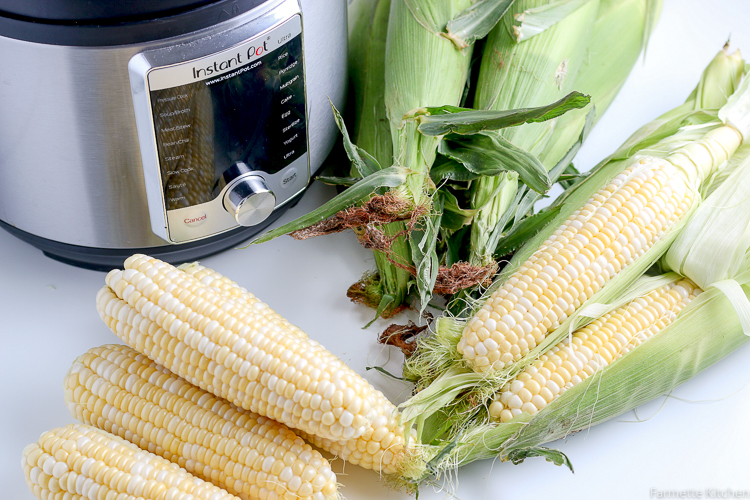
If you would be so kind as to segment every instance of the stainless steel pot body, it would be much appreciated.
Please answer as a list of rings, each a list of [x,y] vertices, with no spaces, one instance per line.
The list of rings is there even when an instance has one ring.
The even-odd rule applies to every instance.
[[[147,248],[170,245],[153,233],[150,222],[128,65],[133,56],[145,51],[169,47],[179,50],[181,46],[221,39],[224,33],[239,28],[288,0],[271,0],[250,11],[202,30],[176,37],[138,44],[97,47],[76,47],[29,42],[0,36],[0,221],[30,235],[69,245],[107,249]],[[335,141],[336,131],[328,99],[338,106],[343,106],[346,82],[346,0],[299,0],[302,16],[310,166],[312,173],[320,166]]]

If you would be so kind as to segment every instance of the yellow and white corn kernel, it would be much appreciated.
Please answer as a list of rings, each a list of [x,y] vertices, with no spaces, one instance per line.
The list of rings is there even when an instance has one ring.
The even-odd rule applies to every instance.
[[[240,500],[233,495],[209,482],[203,481],[163,458],[145,451],[107,432],[82,424],[73,424],[43,433],[37,442],[25,447],[22,454],[22,465],[28,486],[35,496],[42,500]]]
[[[662,159],[644,158],[621,173],[590,198],[582,208],[572,214],[508,280],[503,286],[492,294],[465,327],[457,347],[458,351],[476,372],[498,371],[525,355],[617,274],[643,254],[690,209],[694,198],[693,188],[673,165]]]
[[[399,472],[401,464],[409,455],[412,447],[416,442],[416,429],[412,429],[408,442],[405,438],[405,427],[399,424],[399,416],[397,408],[384,397],[379,407],[388,410],[382,411],[363,435],[355,439],[340,441],[334,441],[300,433],[302,437],[321,449],[352,464],[386,474],[394,474]]]
[[[97,308],[102,319],[124,342],[186,380],[241,407],[268,417],[309,434],[335,440],[353,439],[363,434],[377,415],[374,405],[380,394],[366,381],[318,343],[296,331],[279,326],[276,313],[260,301],[252,303],[228,297],[219,290],[203,284],[192,276],[156,259],[136,254],[126,261],[124,271],[113,270],[106,277],[107,285],[97,294]]]
[[[206,286],[212,287],[220,290],[222,295],[245,303],[249,306],[261,301],[245,288],[214,270],[196,263],[185,266],[180,266],[179,269]],[[272,322],[285,329],[291,334],[306,337],[306,334],[299,328],[289,322],[279,314],[268,308],[265,318]]]
[[[326,459],[284,425],[236,407],[230,403],[190,384],[127,346],[110,345],[92,349],[77,359],[65,378],[65,398],[72,415],[80,421],[113,433],[147,450],[174,462],[202,479],[210,481],[243,499],[323,500],[337,498],[336,478]]]
[[[509,382],[499,391],[489,409],[491,418],[505,422],[522,413],[535,414],[557,398],[564,392],[620,358],[668,326],[687,305],[703,291],[686,279],[662,287],[607,314],[575,332],[572,337],[572,344],[566,339],[556,345],[527,367],[513,380]]]

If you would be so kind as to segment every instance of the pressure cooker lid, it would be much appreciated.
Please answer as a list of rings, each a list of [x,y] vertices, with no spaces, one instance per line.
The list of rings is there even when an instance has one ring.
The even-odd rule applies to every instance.
[[[180,11],[211,3],[215,0],[137,0],[133,1],[107,0],[0,0],[0,11],[7,15],[31,18],[41,21],[54,22],[67,22],[96,21],[102,23],[122,22],[124,20],[138,18],[149,18],[176,13]]]
[[[248,11],[269,0],[47,0],[0,0],[0,36],[22,40],[57,45],[90,46],[122,45],[161,39],[184,34],[214,25]]]

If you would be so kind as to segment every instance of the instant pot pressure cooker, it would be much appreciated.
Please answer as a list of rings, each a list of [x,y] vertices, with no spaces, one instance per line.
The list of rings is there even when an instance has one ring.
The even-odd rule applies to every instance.
[[[337,139],[329,99],[339,107],[343,106],[346,76],[346,0],[0,0],[0,226],[54,258],[89,268],[106,269],[118,266],[131,253],[142,252],[171,261],[190,261],[239,244],[266,227],[299,198]]]

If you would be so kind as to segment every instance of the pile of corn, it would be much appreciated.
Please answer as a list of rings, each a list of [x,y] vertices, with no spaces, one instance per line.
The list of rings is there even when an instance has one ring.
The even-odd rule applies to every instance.
[[[750,333],[750,241],[735,221],[750,222],[746,193],[750,186],[750,79],[742,80],[744,63],[738,54],[719,53],[686,103],[644,127],[581,182],[566,191],[550,209],[551,216],[532,233],[494,283],[462,316],[443,315],[405,366],[405,377],[415,383],[416,393],[400,410],[352,369],[241,286],[198,263],[177,267],[139,253],[126,260],[122,270],[111,270],[96,298],[97,313],[124,344],[95,347],[76,359],[64,380],[65,402],[78,423],[51,430],[23,450],[22,466],[30,489],[39,499],[170,500],[320,500],[340,498],[335,474],[320,450],[392,477],[395,484],[409,487],[474,460],[495,457],[516,462],[539,454],[561,465],[568,457],[540,445],[616,416],[671,389],[746,342]],[[584,1],[539,33],[518,20],[545,11],[546,2],[516,2],[505,18],[508,2],[451,1],[414,10],[402,0],[370,0],[372,44],[384,43],[384,74],[385,103],[366,93],[357,107],[377,124],[371,150],[406,161],[410,169],[394,191],[419,206],[434,195],[447,211],[451,197],[428,192],[431,164],[459,138],[428,132],[431,127],[475,127],[490,115],[452,108],[422,110],[401,121],[415,107],[459,103],[470,71],[472,43],[490,33],[485,43],[512,68],[545,52],[556,56],[538,66],[555,70],[547,88],[521,85],[519,69],[489,82],[486,69],[499,62],[481,57],[475,102],[499,121],[508,107],[534,107],[513,114],[516,127],[485,136],[527,159],[532,154],[558,178],[595,115],[575,110],[549,123],[575,107],[564,97],[549,107],[542,104],[574,85],[594,82],[570,77],[592,74],[596,53],[583,56],[594,40],[642,2]],[[454,206],[454,213],[472,214],[463,231],[481,262],[493,254],[498,235],[487,236],[487,227],[500,225],[508,209],[525,216],[509,199],[532,191],[520,185],[521,173],[474,177],[470,208]],[[424,56],[412,80],[395,63],[404,47],[436,54],[458,76],[439,89],[430,83],[445,72]],[[492,4],[500,25],[486,21],[481,29],[467,32],[464,14]],[[446,237],[443,214],[431,212],[419,225],[422,236]],[[589,92],[606,108],[627,72]],[[430,261],[437,246],[405,244],[397,245]],[[362,169],[382,161],[349,144]],[[390,274],[397,287],[412,280],[399,270]],[[403,300],[394,288],[381,312]],[[380,52],[366,43],[356,48],[377,59]],[[702,335],[717,320],[723,325],[719,335]],[[379,75],[355,73],[355,77],[374,85]],[[416,273],[432,273],[423,260],[413,262]],[[649,276],[655,262],[671,272]],[[397,235],[407,223],[397,223],[384,234]],[[635,31],[641,41],[650,29],[646,22]],[[355,136],[368,141],[361,119]],[[501,90],[505,84],[520,89],[516,94]],[[586,38],[564,38],[571,30]]]
[[[196,499],[217,500],[224,498],[318,500],[339,498],[336,479],[328,461],[300,436],[346,461],[387,474],[399,474],[415,443],[400,423],[397,409],[385,396],[333,355],[246,290],[212,270],[196,264],[179,269],[143,254],[126,259],[123,270],[111,270],[96,298],[97,309],[104,322],[126,345],[107,345],[92,349],[76,360],[65,378],[65,399],[72,415],[83,424],[51,430],[23,451],[23,465],[29,486],[38,498]]]

